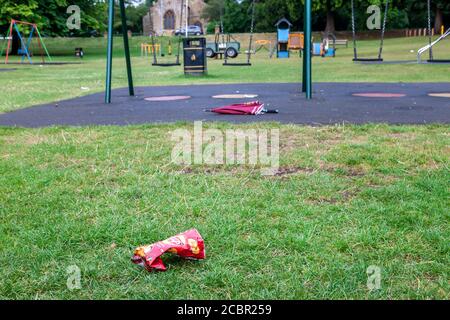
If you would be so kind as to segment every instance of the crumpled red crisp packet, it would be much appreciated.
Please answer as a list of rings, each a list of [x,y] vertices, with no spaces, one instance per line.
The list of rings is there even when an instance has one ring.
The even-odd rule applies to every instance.
[[[191,229],[167,239],[153,244],[139,247],[135,249],[132,259],[133,263],[143,266],[149,271],[157,270],[165,272],[166,268],[161,258],[162,255],[166,252],[174,253],[181,257],[196,260],[205,258],[205,254],[204,241],[199,233],[196,229]]]

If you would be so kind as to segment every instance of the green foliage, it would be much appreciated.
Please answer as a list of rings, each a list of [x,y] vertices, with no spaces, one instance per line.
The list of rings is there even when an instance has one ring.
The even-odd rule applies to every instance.
[[[126,7],[127,21],[127,30],[131,30],[134,33],[142,33],[143,29],[143,17],[148,13],[149,7],[147,3],[142,3],[136,6],[135,5],[129,5]],[[120,10],[118,4],[115,7],[115,21],[114,28],[115,32],[122,32],[122,24],[120,14]],[[105,21],[107,19],[105,16]],[[131,2],[127,3],[131,4]]]
[[[67,0],[0,0],[0,34],[4,34],[12,18],[37,23],[44,34],[48,36],[65,36],[69,35],[80,36],[100,34],[106,30],[107,20],[107,4],[93,0],[77,0],[75,4],[81,8],[81,30],[67,30],[66,21],[70,14],[66,12],[67,7],[73,3]],[[210,21],[207,31],[212,32],[216,24],[222,20],[226,32],[248,32],[250,28],[250,8],[252,0],[206,0],[207,6],[202,15]],[[273,32],[275,22],[284,17],[291,21],[294,30],[303,30],[303,12],[304,0],[256,0],[256,11],[255,32]],[[426,26],[427,18],[427,1],[405,0],[391,0],[387,29],[406,28],[422,28]],[[334,24],[338,30],[349,30],[351,25],[351,12],[350,1],[338,0],[318,0],[313,2],[313,30],[323,30],[328,22]],[[135,33],[143,32],[142,19],[155,0],[126,0],[127,8],[127,28]],[[356,20],[358,29],[363,31],[368,15],[365,11],[369,5],[375,4],[384,8],[385,0],[355,0]],[[446,0],[432,0],[432,20],[438,16],[444,20],[444,25],[450,25],[450,2]],[[121,27],[118,7],[116,10],[115,31],[120,31]]]
[[[70,1],[64,0],[1,0],[0,13],[0,32],[4,32],[12,19],[27,21],[36,23],[44,35],[50,36],[79,35],[90,35],[92,31],[101,32],[105,30],[106,20],[106,4],[91,0],[77,0],[76,3],[80,8],[81,12],[81,30],[67,30],[66,22],[70,14],[66,12],[68,6],[72,4]]]
[[[0,26],[3,26],[4,30],[9,24],[11,19],[30,21],[35,21],[40,17],[36,14],[36,10],[39,5],[39,0],[2,0],[0,7]]]
[[[212,20],[213,21],[209,21],[206,27],[206,30],[207,34],[213,34],[215,31],[216,26],[219,25],[220,27],[220,21]]]
[[[293,29],[298,30],[303,30],[303,16],[304,0],[258,0],[256,7],[256,26],[255,30],[258,32],[273,32],[275,23],[281,18],[287,18],[293,25]],[[245,0],[241,2],[234,0],[209,0],[207,9],[205,10],[204,15],[211,20],[220,21],[220,13],[222,9],[224,25],[228,28],[227,32],[241,32],[247,25],[249,16],[246,11],[249,5],[250,0]],[[417,1],[413,0],[397,1],[390,1],[387,29],[394,29],[412,27],[420,28],[426,26],[426,1]],[[343,30],[349,30],[351,25],[351,8],[350,1],[337,0],[318,0],[312,2],[313,6],[313,30],[324,30],[327,20],[328,14],[334,17],[338,29]],[[359,29],[365,28],[366,20],[369,16],[366,11],[369,5],[379,5],[384,13],[385,0],[355,0],[356,23]],[[450,3],[446,0],[432,0],[432,14],[434,19],[435,9],[438,8],[443,12],[444,17],[450,18]]]
[[[251,8],[252,0],[245,0],[241,1],[235,0],[209,0],[203,14],[203,16],[214,23],[209,25],[207,29],[208,33],[213,32],[216,24],[220,24],[223,22],[224,32],[229,33],[246,32],[250,32],[251,12]]]

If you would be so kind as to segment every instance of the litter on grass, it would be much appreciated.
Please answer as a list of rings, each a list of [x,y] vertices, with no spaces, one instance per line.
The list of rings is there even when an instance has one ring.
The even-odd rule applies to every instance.
[[[132,258],[132,262],[145,268],[149,271],[166,271],[167,269],[160,257],[166,252],[175,254],[183,258],[196,260],[205,259],[205,253],[204,240],[196,229],[191,229],[162,241],[157,242],[153,244],[142,246],[135,249],[134,254]]]

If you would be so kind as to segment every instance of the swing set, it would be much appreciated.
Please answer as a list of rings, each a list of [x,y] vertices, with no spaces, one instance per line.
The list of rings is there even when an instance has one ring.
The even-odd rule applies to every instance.
[[[437,40],[433,41],[432,21],[431,10],[432,3],[431,0],[427,0],[427,8],[428,14],[427,18],[428,22],[427,28],[428,38],[428,44],[424,47],[423,47],[418,50],[417,59],[418,63],[422,63],[422,55],[428,50],[429,56],[427,63],[435,63],[450,64],[450,59],[436,59],[433,52],[433,48],[442,41],[450,36],[450,28],[440,36]]]
[[[375,63],[384,62],[382,55],[387,21],[388,17],[388,13],[390,2],[389,0],[385,0],[385,6],[384,17],[382,26],[381,31],[381,35],[380,44],[377,57],[362,58],[362,57],[358,55],[357,47],[356,24],[356,17],[354,0],[351,0],[351,13],[352,33],[354,53],[353,61],[356,62]]]
[[[36,24],[12,19],[11,21],[7,36],[6,53],[5,64],[8,64],[10,56],[10,51],[12,48],[12,43],[14,34],[15,33],[19,39],[20,43],[20,47],[17,53],[21,58],[20,63],[23,63],[26,57],[30,64],[33,64],[33,54],[32,49],[33,37],[36,37],[37,41],[37,46],[39,50],[39,54],[41,58],[42,63],[45,63],[45,56],[47,56],[49,61],[52,61],[51,57],[45,45],[38,28]],[[21,32],[21,28],[28,28],[29,32],[27,38],[25,33]],[[0,56],[2,56],[5,48],[5,44],[0,52]]]
[[[151,38],[151,42],[153,57],[153,61],[152,66],[164,67],[179,66],[181,65],[180,61],[180,57],[182,38],[181,33],[176,38],[172,39],[169,37],[164,45],[164,36],[159,37],[159,43],[156,43],[155,39],[155,35],[156,34],[152,33]],[[157,53],[158,51],[162,58],[167,54],[168,56],[172,56],[174,47],[178,48],[175,55],[175,61],[168,61],[164,62],[160,59],[158,62]],[[181,1],[181,5],[180,12],[181,12],[180,19],[180,30],[181,32],[183,22],[183,14],[185,6],[184,1]],[[178,43],[174,46],[172,43],[172,41]],[[186,19],[188,19],[188,14],[186,14]],[[162,7],[163,2],[161,2]]]
[[[251,55],[256,53],[257,52],[253,50],[253,36],[254,32],[255,16],[255,0],[252,0],[249,10],[251,10],[251,14],[250,33],[248,48],[246,52],[247,58],[245,62],[229,62],[229,50],[234,48],[228,46],[225,50],[224,61],[223,66],[252,66],[251,61]],[[222,28],[223,30],[223,25],[222,16],[221,19]],[[230,42],[226,42],[227,45],[232,43]]]

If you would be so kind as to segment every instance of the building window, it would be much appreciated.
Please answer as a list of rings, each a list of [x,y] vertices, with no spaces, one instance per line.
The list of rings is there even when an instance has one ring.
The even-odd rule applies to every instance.
[[[164,29],[167,30],[171,30],[175,29],[175,15],[173,11],[172,10],[168,10],[164,15]]]

